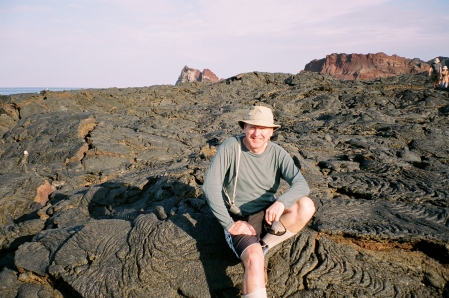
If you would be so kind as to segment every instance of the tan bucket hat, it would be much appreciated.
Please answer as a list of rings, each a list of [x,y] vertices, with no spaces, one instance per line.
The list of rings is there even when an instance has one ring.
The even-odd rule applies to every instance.
[[[254,106],[250,108],[250,109],[244,120],[239,120],[238,122],[241,128],[243,129],[244,127],[244,123],[251,124],[249,125],[254,125],[266,127],[271,127],[275,130],[281,127],[280,125],[274,124],[274,119],[272,111],[270,108],[261,106]]]

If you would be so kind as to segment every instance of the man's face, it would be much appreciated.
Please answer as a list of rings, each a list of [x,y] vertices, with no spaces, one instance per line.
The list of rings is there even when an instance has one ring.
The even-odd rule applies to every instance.
[[[266,147],[268,142],[273,134],[273,128],[269,127],[258,126],[254,125],[246,124],[244,126],[244,131],[245,135],[244,144],[247,148],[249,150],[254,153],[258,154],[263,153]]]

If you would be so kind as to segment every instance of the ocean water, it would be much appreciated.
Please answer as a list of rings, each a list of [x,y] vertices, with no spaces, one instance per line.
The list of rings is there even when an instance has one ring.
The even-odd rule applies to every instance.
[[[67,88],[57,87],[53,88],[41,87],[10,87],[6,88],[4,87],[0,87],[0,95],[9,95],[13,94],[30,93],[40,93],[42,90],[57,91],[72,90],[81,89],[83,88]]]

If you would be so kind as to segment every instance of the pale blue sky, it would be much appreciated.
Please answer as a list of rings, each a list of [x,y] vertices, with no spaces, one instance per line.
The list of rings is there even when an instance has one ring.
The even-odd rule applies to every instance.
[[[372,53],[383,52],[389,55],[395,54],[408,58],[419,58],[426,61],[438,56],[449,56],[449,0],[369,0],[312,1],[294,0],[157,0],[0,0],[0,87],[136,87],[175,83],[184,65],[201,70],[208,68],[220,78],[225,78],[245,72],[255,71],[297,73],[311,60],[320,59],[331,53]]]

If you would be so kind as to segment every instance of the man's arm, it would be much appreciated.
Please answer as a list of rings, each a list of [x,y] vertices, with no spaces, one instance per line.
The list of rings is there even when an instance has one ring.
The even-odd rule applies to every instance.
[[[290,187],[287,191],[276,200],[283,203],[285,209],[290,208],[294,204],[301,198],[309,195],[310,191],[308,184],[298,168],[291,157],[288,153],[284,151],[283,155],[280,156],[281,160],[280,164],[281,176],[285,181],[289,183]]]
[[[233,226],[234,222],[228,212],[223,200],[223,183],[231,162],[233,161],[231,149],[226,147],[230,145],[226,140],[218,149],[217,152],[212,161],[207,172],[205,180],[202,188],[203,192],[212,211],[215,216],[223,227],[228,230]]]
[[[293,206],[297,201],[303,197],[308,195],[310,191],[307,183],[300,171],[289,154],[283,149],[280,156],[280,165],[281,177],[288,182],[290,186],[289,190],[282,195],[266,210],[265,219],[270,226],[274,221],[278,221],[283,214],[285,210]]]

